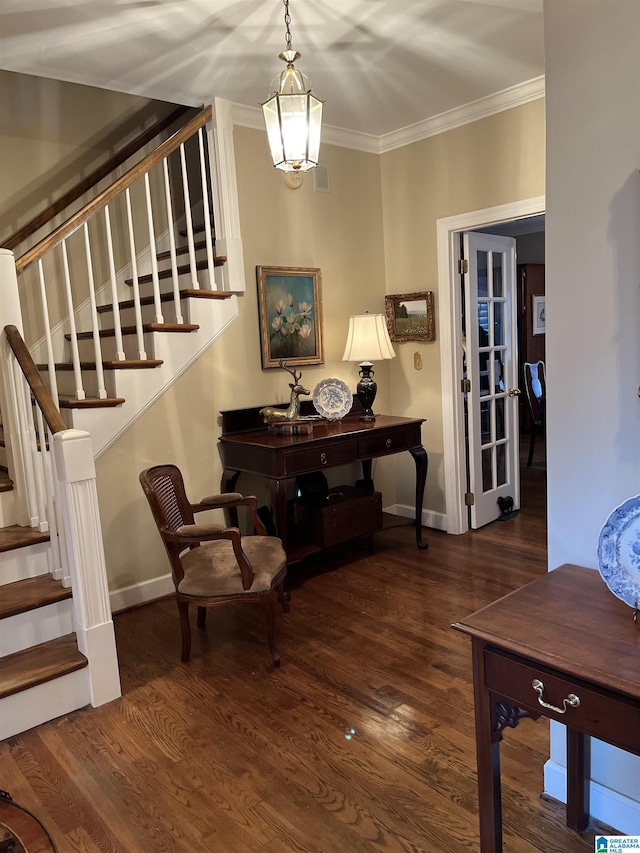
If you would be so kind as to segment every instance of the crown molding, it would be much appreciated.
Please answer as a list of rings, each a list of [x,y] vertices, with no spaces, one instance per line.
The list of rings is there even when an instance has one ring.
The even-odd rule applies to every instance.
[[[545,77],[541,76],[429,118],[417,123],[379,137],[380,153],[384,153],[450,130],[515,107],[543,98],[545,94]]]
[[[322,142],[369,153],[382,154],[515,107],[543,98],[545,94],[545,77],[541,76],[437,115],[401,129],[379,136],[354,131],[325,124],[322,131]],[[265,130],[261,108],[233,103],[233,122],[237,125],[259,130]]]

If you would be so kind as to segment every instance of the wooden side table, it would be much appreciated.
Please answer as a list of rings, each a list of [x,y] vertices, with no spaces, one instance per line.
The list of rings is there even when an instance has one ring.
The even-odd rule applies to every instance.
[[[578,832],[586,829],[589,820],[590,736],[594,737],[640,756],[640,624],[633,622],[632,610],[609,591],[597,571],[566,564],[454,624],[454,628],[470,635],[472,642],[481,852],[498,853],[502,850],[502,827],[499,746],[505,728],[517,726],[521,718],[545,716],[567,725],[567,825]]]

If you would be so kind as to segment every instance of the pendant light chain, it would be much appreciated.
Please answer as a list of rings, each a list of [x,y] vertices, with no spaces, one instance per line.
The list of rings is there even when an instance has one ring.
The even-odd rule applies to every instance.
[[[285,11],[284,19],[286,26],[286,33],[285,38],[286,40],[287,50],[292,50],[292,38],[290,30],[291,17],[289,11],[289,0],[283,0]]]

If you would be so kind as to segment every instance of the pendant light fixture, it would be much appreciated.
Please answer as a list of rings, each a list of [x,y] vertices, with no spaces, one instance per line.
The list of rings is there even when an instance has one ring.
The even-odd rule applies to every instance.
[[[309,78],[294,68],[294,61],[301,57],[300,53],[293,50],[290,28],[289,0],[282,0],[285,8],[286,48],[278,57],[286,63],[286,69],[272,81],[273,94],[262,105],[273,163],[276,168],[286,172],[304,172],[318,166],[323,102],[312,94]]]

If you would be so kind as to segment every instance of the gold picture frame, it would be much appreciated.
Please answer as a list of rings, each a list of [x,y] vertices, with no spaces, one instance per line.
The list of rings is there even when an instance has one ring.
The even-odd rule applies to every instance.
[[[284,359],[289,367],[320,364],[324,363],[323,352],[322,319],[321,269],[315,268],[256,266],[262,365],[263,369],[278,368]]]
[[[385,306],[387,323],[390,339],[395,342],[413,341],[433,342],[435,339],[434,298],[432,291],[385,295]]]

